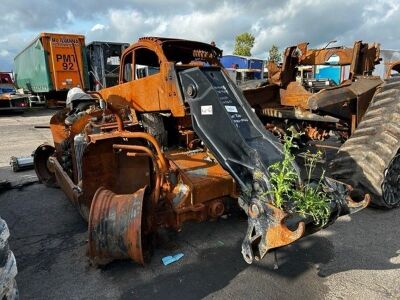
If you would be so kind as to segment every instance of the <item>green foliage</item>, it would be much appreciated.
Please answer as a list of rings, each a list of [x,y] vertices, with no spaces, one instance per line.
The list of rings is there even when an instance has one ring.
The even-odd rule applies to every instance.
[[[255,39],[255,37],[250,33],[245,32],[245,33],[240,34],[235,37],[235,44],[233,54],[236,55],[247,56],[251,56],[251,50],[254,45]]]
[[[273,62],[278,63],[281,61],[281,55],[278,48],[274,43],[269,50],[269,55],[268,60]]]
[[[300,214],[304,216],[308,215],[312,217],[315,224],[321,226],[326,225],[329,219],[330,213],[330,197],[323,190],[323,185],[322,181],[324,176],[324,171],[321,175],[317,184],[312,184],[312,174],[315,169],[317,161],[321,159],[322,154],[319,150],[317,153],[312,153],[309,150],[305,155],[305,165],[307,173],[307,180],[304,186],[299,190],[294,191],[293,195],[293,199],[296,211]]]
[[[293,186],[295,186],[298,179],[296,171],[293,166],[293,162],[295,158],[291,151],[294,146],[293,141],[294,136],[285,135],[283,147],[284,147],[284,159],[271,165],[269,168],[272,191],[274,198],[274,205],[279,208],[283,207],[286,198],[290,198],[293,191]]]
[[[274,163],[269,168],[271,188],[270,192],[274,195],[273,205],[281,209],[285,207],[305,217],[310,215],[317,226],[324,226],[328,221],[330,213],[330,198],[323,190],[323,185],[322,181],[324,177],[324,172],[317,183],[312,183],[312,174],[315,169],[317,161],[321,159],[322,153],[320,152],[313,154],[308,150],[305,156],[305,163],[307,174],[307,179],[304,185],[298,186],[297,182],[299,181],[298,175],[293,166],[295,157],[292,153],[292,149],[296,146],[293,143],[294,135],[286,135],[284,138],[284,157],[282,161]]]

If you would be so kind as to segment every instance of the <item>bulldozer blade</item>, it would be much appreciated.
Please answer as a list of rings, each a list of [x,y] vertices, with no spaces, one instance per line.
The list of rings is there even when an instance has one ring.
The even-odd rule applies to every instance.
[[[40,183],[41,182],[47,186],[52,187],[57,186],[55,174],[51,167],[51,164],[49,164],[49,157],[52,156],[56,149],[52,146],[47,144],[41,144],[35,151],[33,157],[34,168]]]
[[[96,192],[93,198],[90,211],[88,228],[89,234],[88,255],[91,261],[95,265],[104,265],[116,259],[131,259],[137,263],[144,265],[144,254],[145,250],[143,249],[144,241],[142,224],[143,212],[143,203],[145,192],[145,188],[140,189],[132,194],[116,194],[110,191],[101,186]]]

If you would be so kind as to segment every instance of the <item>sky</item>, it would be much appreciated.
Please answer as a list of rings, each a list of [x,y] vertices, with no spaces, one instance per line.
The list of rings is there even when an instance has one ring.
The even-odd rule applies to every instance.
[[[240,1],[196,0],[111,0],[0,0],[2,8],[6,8],[0,15],[0,71],[8,71],[13,69],[13,57],[41,32],[51,32],[85,34],[87,43],[95,40],[134,43],[140,36],[157,36],[183,38],[207,42],[215,41],[218,47],[224,50],[224,54],[232,53],[235,36],[246,31],[255,35],[255,43],[251,55],[265,59],[269,48],[275,43],[282,51],[285,47],[306,41],[313,47],[320,47],[333,40],[337,40],[336,45],[344,45],[351,46],[355,40],[381,43],[383,49],[400,49],[400,0],[244,0]]]

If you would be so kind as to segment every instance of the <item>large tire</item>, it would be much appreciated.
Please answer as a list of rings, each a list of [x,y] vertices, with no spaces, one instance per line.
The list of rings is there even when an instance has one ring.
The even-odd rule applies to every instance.
[[[355,188],[362,192],[370,194],[372,203],[376,206],[388,208],[398,207],[400,203],[400,157],[399,153],[400,143],[400,78],[388,80],[377,90],[362,120],[352,136],[342,145],[335,157],[330,164],[330,173],[332,177],[352,185]]]
[[[9,300],[18,299],[19,297],[18,291],[15,279],[15,277],[17,274],[17,268],[15,259],[14,254],[10,251],[8,243],[8,239],[10,234],[6,222],[0,218],[0,299]]]
[[[147,133],[151,134],[157,141],[162,149],[164,149],[168,147],[168,133],[165,129],[164,123],[163,119],[161,115],[156,113],[143,113],[142,115],[141,113],[141,118],[143,126]]]

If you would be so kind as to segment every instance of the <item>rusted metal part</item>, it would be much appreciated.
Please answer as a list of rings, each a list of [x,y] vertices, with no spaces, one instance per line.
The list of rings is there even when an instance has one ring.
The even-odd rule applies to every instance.
[[[264,201],[256,196],[252,198],[252,202],[248,205],[240,197],[239,204],[248,213],[248,227],[247,232],[242,244],[242,253],[246,262],[250,264],[255,260],[262,259],[269,250],[287,245],[299,239],[307,234],[313,233],[322,229],[321,225],[316,225],[310,216],[302,216],[295,212],[285,212]],[[370,197],[367,193],[362,200],[354,201],[351,196],[352,187],[341,182],[327,177],[324,177],[324,191],[329,194],[331,198],[330,207],[330,215],[327,223],[323,228],[328,226],[335,222],[337,218],[341,216],[358,212],[368,206],[370,202]]]
[[[398,76],[399,73],[400,75],[400,61],[390,61],[387,63],[385,63],[385,67],[386,71],[385,75],[385,79],[390,78],[393,76],[393,71],[397,72],[396,76]]]
[[[283,57],[283,62],[281,68],[272,62],[267,63],[267,67],[269,71],[269,83],[277,85],[285,88],[296,80],[297,66],[322,65],[330,64],[329,59],[334,56],[338,56],[338,61],[334,64],[342,66],[350,65],[350,74],[349,79],[352,79],[356,76],[371,75],[375,65],[379,63],[380,59],[380,48],[379,44],[374,43],[370,45],[357,40],[354,44],[353,48],[339,47],[316,49],[308,49],[308,43],[302,43],[295,46],[286,47]]]
[[[152,198],[153,207],[156,207],[158,203],[160,196],[160,190],[163,179],[162,175],[158,166],[157,159],[153,153],[149,148],[143,146],[135,145],[130,145],[114,144],[113,147],[114,149],[129,150],[130,152],[127,152],[127,156],[130,157],[137,157],[146,156],[152,159],[153,161],[153,165],[155,168],[155,177],[156,177],[154,189],[154,195]]]
[[[356,213],[367,207],[371,202],[371,198],[369,194],[365,194],[363,200],[359,201],[354,201],[349,195],[346,199],[347,205],[349,209],[349,214],[350,214]]]
[[[318,140],[320,141],[324,140],[329,137],[329,132],[326,132],[328,131],[321,129],[316,128],[318,127],[314,127],[310,125],[306,127],[304,132],[307,137],[312,140]]]
[[[170,162],[171,167],[171,171],[175,174],[177,183],[168,195],[167,198],[176,214],[176,226],[179,228],[185,221],[190,220],[203,221],[209,218],[216,218],[224,212],[224,204],[222,200],[227,197],[235,197],[236,190],[236,186],[232,178],[227,171],[222,168],[221,165],[211,159],[208,153],[204,152],[193,152],[183,153],[179,152],[175,153],[167,153],[167,157]]]
[[[307,49],[307,47],[303,49],[299,62],[302,65],[325,65],[329,60],[333,56],[339,56],[338,63],[340,65],[350,65],[352,61],[353,55],[353,48],[339,47],[335,47],[324,49]]]
[[[268,166],[282,159],[282,146],[276,137],[267,132],[241,93],[222,70],[217,61],[222,52],[217,48],[207,44],[173,39],[153,38],[143,38],[124,52],[121,61],[119,85],[93,93],[99,100],[89,102],[58,114],[52,118],[52,131],[55,143],[55,153],[48,157],[49,171],[53,172],[57,182],[85,219],[89,221],[89,256],[94,263],[103,264],[115,259],[130,258],[140,264],[144,264],[152,234],[163,227],[179,230],[186,221],[204,221],[211,218],[217,218],[225,212],[227,199],[241,196],[240,205],[249,216],[249,228],[243,243],[243,255],[248,262],[257,257],[262,258],[268,250],[286,245],[302,237],[311,222],[301,218],[289,226],[286,222],[294,213],[285,207],[286,212],[271,205]],[[294,80],[301,49],[306,49],[306,44],[288,48],[282,69],[271,75],[271,82],[279,84],[262,90],[274,94],[268,101],[277,96],[280,88],[287,89],[279,95],[298,110],[300,105],[305,115],[309,93],[296,84],[291,84]],[[172,138],[160,144],[155,136],[156,132],[146,128],[145,114],[154,114],[160,131],[167,132]],[[126,111],[134,112],[136,126],[125,129]],[[339,204],[332,200],[332,214],[344,205],[342,199]],[[295,91],[304,96],[300,102],[289,96]],[[265,106],[256,100],[259,109],[268,108],[268,104],[280,106],[281,102],[269,103]],[[308,116],[316,117],[315,112],[309,112]],[[298,166],[293,162],[294,169],[298,172]],[[66,121],[68,112],[73,116]]]
[[[189,200],[192,204],[204,202],[212,199],[221,198],[232,195],[232,193],[235,189],[235,185],[233,180],[229,173],[222,168],[217,162],[210,160],[209,155],[204,152],[190,154],[181,153],[172,153],[168,155],[172,168],[174,168],[179,172],[182,182],[188,186],[191,193]],[[178,208],[189,204],[189,203],[176,202],[175,207]]]
[[[65,125],[65,120],[67,116],[68,109],[64,109],[55,113],[50,120],[50,127],[55,147],[57,151],[61,152],[60,144],[66,139],[68,138],[68,130],[66,130]]]
[[[350,119],[352,114],[356,115],[356,122],[353,127],[357,126],[365,112],[378,86],[380,86],[383,82],[379,77],[370,76],[366,77],[357,77],[355,81],[350,81],[342,85],[323,90],[318,93],[311,95],[308,100],[308,105],[311,110],[320,110],[337,116],[343,119]]]
[[[168,163],[164,155],[161,150],[159,145],[155,138],[149,134],[144,132],[138,132],[118,131],[105,133],[97,134],[93,134],[89,136],[91,142],[95,143],[98,141],[113,138],[122,138],[141,139],[146,141],[150,143],[154,148],[160,169],[163,172],[167,172],[168,168]]]
[[[280,102],[276,100],[279,98],[279,86],[275,85],[269,85],[271,84],[252,89],[247,89],[243,90],[243,93],[246,98],[246,99],[252,107],[256,107],[265,105],[266,103],[271,104],[276,103],[277,106]]]
[[[361,41],[356,41],[353,46],[353,48],[337,47],[318,49],[307,49],[307,44],[304,43],[297,46],[300,50],[299,65],[322,65],[329,64],[329,59],[334,56],[338,57],[336,64],[342,66],[350,65],[350,79],[356,76],[371,74],[372,71],[375,65],[379,63],[380,59],[380,48],[379,44],[374,43],[370,45]]]
[[[98,265],[106,264],[115,259],[125,259],[129,258],[139,264],[144,265],[147,248],[147,244],[145,240],[143,224],[143,210],[145,198],[145,187],[132,194],[125,194],[119,195],[101,186],[95,193],[90,211],[88,229],[89,233],[88,250],[88,254],[93,264]]]
[[[308,110],[287,106],[289,107],[279,106],[281,107],[267,108],[263,108],[258,111],[259,115],[273,118],[284,119],[288,119],[308,121],[312,121],[330,123],[337,123],[341,120],[339,119],[328,115],[324,115],[313,113]]]
[[[276,64],[272,62],[268,62],[268,68],[271,68],[271,72],[269,74],[269,81],[271,84],[275,84],[282,87],[286,87],[290,82],[295,81],[297,71],[296,66],[298,63],[298,57],[299,53],[297,51],[297,46],[292,46],[285,49],[283,57],[283,62],[281,67],[276,66]]]
[[[246,208],[248,216],[248,229],[242,244],[242,254],[246,262],[250,264],[255,260],[260,260],[265,256],[268,250],[287,245],[301,238],[305,232],[305,223],[302,221],[298,222],[294,230],[290,230],[286,225],[284,221],[288,215],[281,210],[267,203],[257,202],[259,203],[254,202],[248,206],[243,203],[241,204],[242,208]]]
[[[128,157],[125,153],[117,151],[113,149],[113,144],[144,145],[140,141],[133,139],[129,139],[125,141],[117,135],[111,134],[108,139],[92,140],[93,135],[89,136],[90,140],[87,146],[82,159],[82,181],[80,185],[83,193],[79,202],[81,207],[83,206],[88,213],[93,197],[93,196],[100,185],[119,194],[128,194],[133,192],[146,185],[151,185],[156,177],[153,173],[153,162],[147,157]]]
[[[90,206],[89,206],[83,201],[83,197],[82,190],[79,186],[75,185],[71,178],[69,176],[64,170],[58,161],[54,156],[50,156],[47,163],[54,171],[55,177],[58,185],[77,209],[83,218],[87,221],[89,213]]]
[[[49,157],[53,155],[55,151],[54,147],[47,144],[42,144],[35,150],[34,155],[34,168],[40,183],[42,183],[48,186],[56,186],[56,180],[55,176],[54,171],[51,165],[48,161]]]
[[[304,235],[305,227],[305,222],[299,222],[297,229],[294,231],[291,230],[284,224],[284,220],[288,215],[281,210],[271,205],[268,205],[273,213],[274,217],[269,228],[267,232],[266,237],[267,244],[264,245],[264,249],[267,251],[276,248],[287,245],[299,239]]]
[[[335,206],[332,212],[329,224],[333,223],[339,216],[356,213],[365,208],[370,204],[371,198],[369,194],[363,195],[362,199],[357,199],[357,201],[352,198],[353,187],[340,181],[334,179],[330,177],[325,177],[324,182],[325,190],[334,200]]]
[[[99,92],[106,101],[116,108],[130,106],[138,112],[155,111],[170,111],[174,117],[182,117],[186,115],[186,109],[181,97],[181,93],[178,86],[175,68],[176,63],[180,63],[184,66],[197,65],[192,63],[197,60],[209,63],[213,65],[219,65],[218,59],[223,52],[219,49],[208,44],[197,42],[174,39],[169,39],[153,37],[140,38],[141,39],[124,51],[121,60],[127,64],[128,68],[131,68],[131,76],[135,80],[130,80],[124,73],[125,67],[120,67],[120,84],[110,88],[103,89]],[[136,74],[132,74],[133,69],[135,63],[149,66],[158,70],[157,73],[141,78],[136,78]],[[147,53],[147,57],[141,57]],[[151,57],[155,57],[151,62]]]
[[[244,90],[243,93],[253,107],[272,108],[279,106],[290,106],[315,110],[328,107],[328,112],[335,116],[347,119],[350,119],[351,113],[348,107],[343,108],[341,104],[346,103],[354,99],[357,99],[357,108],[353,111],[357,116],[357,122],[359,122],[361,116],[365,111],[367,103],[360,98],[360,95],[367,92],[372,94],[366,95],[365,99],[370,99],[375,91],[375,84],[367,84],[363,91],[359,91],[360,87],[365,84],[364,75],[371,75],[375,65],[379,63],[379,58],[380,48],[378,44],[369,45],[360,41],[356,41],[353,48],[338,47],[325,49],[308,49],[308,44],[304,43],[286,48],[284,55],[282,67],[279,67],[272,62],[268,62],[269,74],[269,84],[263,87]],[[323,65],[328,64],[329,59],[335,55],[339,57],[339,61],[334,63],[341,66],[350,65],[351,69],[349,80],[336,87],[325,89],[316,94],[313,94],[304,88],[302,82],[296,82],[297,66],[312,65]],[[377,85],[383,83],[376,80]]]
[[[318,93],[310,95],[309,99],[307,99],[308,107],[312,110],[317,110],[322,107],[326,107],[337,104],[342,104],[356,98],[356,95],[349,89],[350,83],[345,84],[337,87],[333,87],[325,90],[323,90]],[[346,112],[344,115],[348,116],[350,112]]]
[[[305,109],[309,109],[308,103],[308,99],[313,95],[305,89],[300,82],[295,81],[291,81],[293,82],[288,83],[286,87],[281,89],[280,90],[280,101],[281,105],[290,106],[294,106],[299,107]]]

